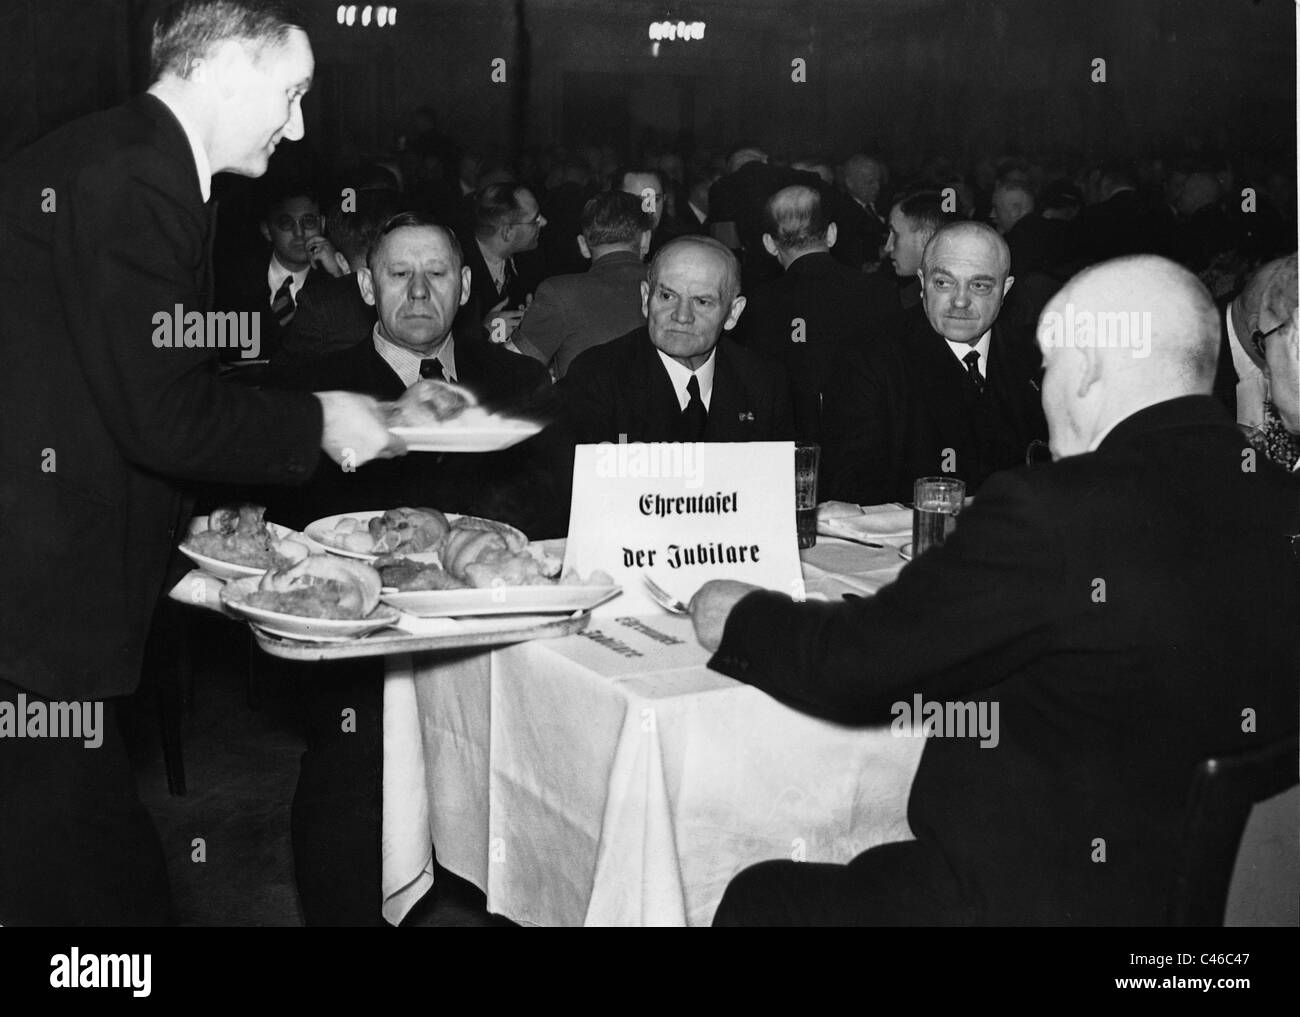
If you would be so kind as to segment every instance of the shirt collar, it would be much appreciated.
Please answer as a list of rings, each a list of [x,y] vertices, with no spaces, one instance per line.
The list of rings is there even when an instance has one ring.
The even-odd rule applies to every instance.
[[[686,389],[693,374],[697,379],[700,391],[700,397],[706,409],[710,408],[716,361],[716,345],[706,362],[693,372],[660,350],[656,349],[658,355],[668,373],[681,409],[685,410],[690,398]]]
[[[304,283],[311,266],[309,265],[305,268],[296,272],[291,271],[279,261],[273,252],[270,257],[267,278],[272,301],[286,278],[293,277],[293,282],[290,287],[290,294],[296,298]]]
[[[190,145],[195,164],[201,195],[205,204],[210,200],[212,176],[209,159],[197,129],[193,123],[163,94],[150,90],[151,94],[165,105],[179,123]]]
[[[375,324],[372,334],[372,339],[375,350],[401,380],[405,387],[409,387],[420,379],[420,363],[427,357],[387,340],[380,332],[379,323]],[[439,349],[430,355],[442,363],[445,377],[449,381],[457,381],[454,345],[454,337],[450,332]]]
[[[966,370],[964,359],[972,349],[978,350],[980,356],[978,368],[982,376],[987,377],[987,367],[991,335],[991,328],[974,344],[958,343],[943,339],[964,370]]]

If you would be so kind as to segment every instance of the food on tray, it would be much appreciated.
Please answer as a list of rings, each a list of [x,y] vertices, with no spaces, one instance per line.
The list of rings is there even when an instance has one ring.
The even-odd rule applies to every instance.
[[[441,424],[459,417],[469,408],[477,405],[477,401],[473,394],[462,387],[431,379],[422,379],[409,387],[392,407],[389,413],[389,426],[426,427]]]
[[[269,531],[263,517],[266,508],[244,503],[238,506],[217,508],[208,516],[208,530],[190,534],[185,541],[185,546],[200,554],[224,562],[258,568],[276,568],[302,561],[311,554],[308,544],[290,538],[278,539]]]
[[[410,553],[433,549],[449,531],[449,522],[439,510],[423,508],[397,508],[366,521],[351,517],[344,517],[338,520],[330,532],[315,535],[332,546],[355,552],[382,555],[397,552]]]
[[[244,602],[250,606],[276,612],[304,617],[328,619],[361,619],[371,614],[378,605],[382,582],[379,573],[368,564],[338,557],[316,555],[285,568],[268,571],[261,579],[258,590],[248,595]]]
[[[385,588],[394,588],[401,592],[464,589],[468,584],[452,576],[435,562],[422,562],[399,556],[385,556],[376,560],[373,565],[380,574]]]

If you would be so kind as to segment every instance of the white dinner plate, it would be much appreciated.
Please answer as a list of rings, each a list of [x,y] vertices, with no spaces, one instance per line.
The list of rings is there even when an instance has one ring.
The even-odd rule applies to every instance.
[[[622,592],[619,585],[580,586],[574,585],[547,585],[402,592],[388,591],[381,594],[382,600],[408,614],[422,618],[567,613],[591,609]]]
[[[227,580],[249,577],[259,577],[266,572],[266,568],[227,562],[198,552],[183,543],[177,548],[201,569],[220,579]],[[278,524],[267,522],[267,529],[277,539],[292,538],[306,545],[312,553],[322,553],[327,549],[318,542],[311,539],[304,534]],[[207,516],[202,516],[195,519],[191,524],[190,534],[206,531],[207,526]],[[194,524],[200,524],[197,532]]]
[[[248,605],[243,599],[257,590],[260,579],[251,577],[229,581],[219,594],[222,604],[237,615],[274,634],[300,640],[335,642],[353,638],[394,625],[400,618],[400,612],[390,605],[380,604],[369,616],[359,619],[318,619],[288,614]]]
[[[485,417],[482,424],[462,425],[452,423],[422,427],[395,426],[390,428],[391,433],[403,439],[409,451],[423,452],[476,453],[496,451],[508,448],[540,432],[544,425],[538,422],[509,417]]]
[[[860,515],[818,519],[817,533],[859,540],[876,540],[893,537],[910,536],[912,531],[912,512],[908,509],[873,511]]]
[[[373,562],[383,555],[346,549],[332,543],[332,532],[335,525],[344,518],[352,518],[368,524],[369,520],[382,516],[388,510],[363,510],[337,514],[313,521],[306,526],[304,532],[310,539],[330,553],[369,562]],[[505,524],[497,524],[512,530],[521,542],[527,543],[527,537],[522,532]],[[449,523],[453,524],[463,516],[449,512],[446,516]],[[416,552],[384,552],[412,558]],[[430,552],[420,552],[417,554],[426,554]]]

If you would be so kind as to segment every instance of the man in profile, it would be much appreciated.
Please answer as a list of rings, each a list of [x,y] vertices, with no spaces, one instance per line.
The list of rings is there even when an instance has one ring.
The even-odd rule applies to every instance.
[[[1295,479],[1252,455],[1230,418],[1210,395],[1219,341],[1215,305],[1194,276],[1162,257],[1136,256],[1103,264],[1077,275],[1048,306],[1040,335],[1046,366],[1043,395],[1056,463],[996,475],[962,514],[948,542],[923,554],[874,596],[843,604],[804,603],[734,582],[708,582],[690,605],[700,643],[717,652],[709,665],[807,712],[846,723],[885,723],[916,696],[946,708],[976,700],[999,706],[996,748],[947,729],[927,741],[910,794],[908,818],[916,839],[873,848],[846,865],[766,862],[741,873],[730,885],[714,918],[717,924],[1162,925],[1193,768],[1210,755],[1261,747],[1296,732],[1300,605],[1287,536],[1300,530],[1300,494]],[[1150,313],[1146,345],[1068,343],[1064,319],[1118,312]]]
[[[344,392],[260,392],[219,382],[212,348],[155,348],[156,316],[211,309],[210,174],[225,171],[260,177],[279,140],[303,137],[301,99],[311,85],[314,58],[300,18],[286,5],[241,0],[190,0],[170,6],[153,27],[153,84],[147,94],[57,130],[0,166],[0,289],[14,298],[0,302],[0,406],[0,540],[7,550],[0,604],[0,704],[13,710],[26,700],[104,702],[104,743],[93,751],[70,739],[0,737],[0,925],[157,925],[171,920],[166,866],[158,836],[140,802],[116,722],[115,700],[137,689],[150,617],[165,585],[168,561],[188,519],[181,481],[302,483],[314,472],[321,449],[335,461],[363,462],[400,452],[374,400]]]

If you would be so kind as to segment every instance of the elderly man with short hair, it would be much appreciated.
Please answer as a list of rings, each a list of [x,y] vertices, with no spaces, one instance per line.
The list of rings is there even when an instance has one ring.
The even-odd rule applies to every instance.
[[[1106,263],[1074,277],[1046,310],[1041,335],[1046,371],[1042,392],[1056,463],[996,475],[962,513],[949,540],[905,566],[895,582],[853,603],[794,602],[788,595],[729,581],[706,583],[691,601],[697,637],[715,655],[709,665],[806,712],[847,724],[893,724],[899,735],[923,733],[900,723],[900,706],[924,703],[926,743],[910,792],[908,818],[915,839],[875,847],[847,863],[769,861],[735,876],[714,917],[720,925],[1164,925],[1193,770],[1205,757],[1254,749],[1297,731],[1300,603],[1287,536],[1300,528],[1297,481],[1269,464],[1243,470],[1245,440],[1209,394],[1219,340],[1211,297],[1190,273],[1161,257],[1139,256]],[[1135,312],[1144,323],[1143,343],[1073,341],[1086,320]],[[985,721],[965,726],[974,709]]]
[[[944,226],[928,242],[918,274],[922,284],[923,306],[906,313],[902,330],[864,348],[850,351],[826,395],[823,479],[828,497],[866,504],[909,499],[916,477],[947,474],[961,478],[971,494],[994,472],[1023,463],[1031,443],[1047,436],[1036,383],[1042,360],[1029,335],[999,325],[1004,297],[1013,285],[1006,242],[986,223],[960,222]]]
[[[687,237],[669,242],[652,261],[641,291],[645,325],[613,341],[591,348],[573,361],[558,391],[575,439],[581,443],[629,441],[759,441],[791,439],[793,431],[789,394],[783,371],[765,359],[738,346],[724,334],[734,327],[744,308],[737,261],[727,248],[711,238]]]

